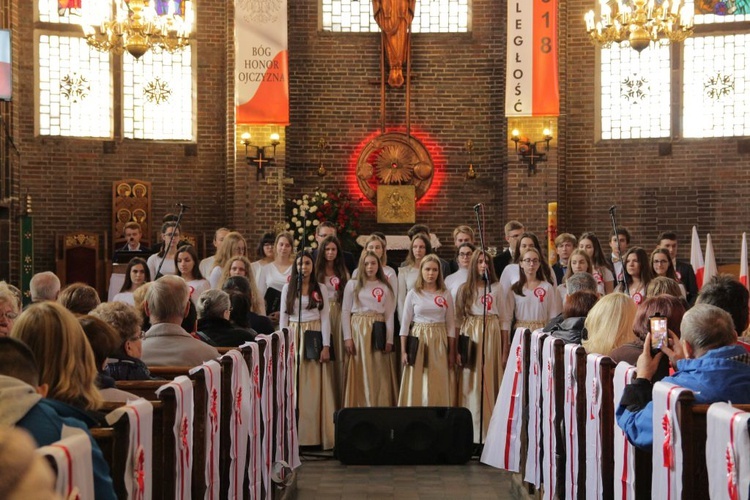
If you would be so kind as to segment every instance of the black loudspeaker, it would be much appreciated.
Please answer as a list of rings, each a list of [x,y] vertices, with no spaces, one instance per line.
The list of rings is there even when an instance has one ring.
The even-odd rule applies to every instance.
[[[345,464],[359,465],[412,464],[463,464],[470,460],[473,449],[473,426],[471,412],[465,408],[441,407],[378,407],[374,408],[344,408],[335,414],[335,458]]]

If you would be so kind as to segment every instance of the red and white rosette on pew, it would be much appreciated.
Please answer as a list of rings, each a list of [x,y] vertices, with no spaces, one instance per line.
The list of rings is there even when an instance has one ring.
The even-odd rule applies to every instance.
[[[601,396],[602,390],[600,376],[600,364],[605,357],[597,354],[588,354],[586,368],[586,381],[585,385],[586,395],[586,493],[586,499],[598,499],[603,498],[603,490],[601,468],[602,457],[601,424]]]
[[[750,487],[750,436],[748,432],[748,424],[750,420],[750,413],[741,411],[727,403],[714,403],[708,408],[707,421],[706,461],[708,472],[710,498],[716,500],[747,500]]]
[[[220,437],[221,393],[221,365],[215,360],[210,360],[190,370],[191,374],[203,370],[206,383],[207,400],[208,404],[206,409],[207,415],[206,421],[207,425],[205,438],[206,444],[206,465],[205,476],[207,489],[205,496],[206,500],[218,499],[220,492],[220,469],[219,465]]]
[[[152,443],[153,421],[153,405],[142,397],[135,400],[129,400],[126,405],[112,411],[106,417],[107,422],[111,425],[120,420],[123,414],[127,414],[129,425],[129,442],[124,481],[126,490],[130,499],[139,500],[151,499],[152,493],[152,470],[153,448]]]
[[[55,491],[65,499],[94,499],[94,488],[91,443],[89,435],[82,430],[74,427],[63,426],[61,440],[46,446],[37,449],[37,453],[43,456],[51,457],[56,464],[57,474],[55,486]]]
[[[542,411],[543,433],[542,445],[543,451],[543,480],[544,484],[543,499],[550,500],[556,495],[556,464],[556,431],[555,426],[556,410],[555,403],[556,395],[555,391],[554,374],[555,369],[554,348],[556,343],[563,344],[562,340],[547,336],[544,340],[542,352]]]
[[[657,382],[653,389],[653,453],[652,476],[652,497],[667,500],[676,500],[682,498],[682,447],[679,424],[676,409],[676,403],[681,394],[692,392],[687,389],[665,382]]]
[[[240,351],[235,349],[227,352],[223,357],[231,357],[233,361],[231,377],[231,400],[223,403],[231,405],[232,413],[230,421],[230,438],[231,442],[230,453],[230,473],[229,494],[230,498],[242,498],[243,494],[244,474],[246,467],[246,457],[248,446],[252,398],[250,376],[247,365]]]
[[[566,451],[565,498],[578,498],[578,491],[580,486],[578,482],[579,460],[577,404],[578,389],[577,382],[577,364],[578,354],[585,352],[582,346],[574,344],[565,344],[564,354],[565,392],[564,412]]]
[[[241,349],[250,348],[252,362],[250,370],[250,389],[251,411],[249,423],[249,459],[248,466],[249,490],[251,498],[261,498],[261,493],[263,484],[262,473],[262,441],[261,418],[261,393],[260,370],[260,346],[255,342],[249,342],[241,346]]]
[[[541,439],[542,413],[541,409],[542,395],[542,354],[539,348],[539,341],[548,335],[539,330],[531,332],[530,363],[528,379],[528,402],[529,412],[527,429],[528,443],[528,448],[525,466],[525,474],[524,481],[533,484],[537,489],[541,484]]]
[[[522,407],[522,398],[524,390],[523,361],[524,335],[531,335],[525,328],[518,328],[513,337],[507,366],[504,373],[498,396],[488,428],[487,437],[481,458],[481,462],[494,467],[514,472],[520,472]]]
[[[175,486],[176,498],[190,498],[191,492],[192,465],[193,459],[193,383],[187,376],[178,376],[173,381],[169,382],[157,389],[156,394],[159,394],[168,387],[174,388],[176,405],[175,419],[173,430],[176,445],[175,450],[176,485]]]
[[[635,447],[628,441],[625,434],[615,421],[614,430],[614,498],[621,500],[635,500]],[[614,408],[618,409],[625,387],[636,379],[636,368],[625,362],[621,362],[616,366],[613,384],[614,400]]]

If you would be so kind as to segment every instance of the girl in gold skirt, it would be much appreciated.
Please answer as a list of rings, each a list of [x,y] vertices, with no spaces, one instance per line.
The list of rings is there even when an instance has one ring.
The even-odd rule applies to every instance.
[[[349,274],[345,266],[344,255],[340,242],[336,236],[328,236],[320,244],[315,265],[316,273],[316,281],[324,285],[321,290],[327,295],[330,309],[331,339],[333,350],[335,354],[335,359],[331,361],[334,373],[334,392],[337,404],[337,409],[342,406],[344,397],[347,355],[345,355],[341,323],[341,306],[346,285],[349,278]]]
[[[440,260],[436,255],[430,254],[421,259],[419,275],[413,290],[409,291],[405,300],[400,332],[402,353],[402,363],[404,367],[398,402],[398,406],[450,406],[451,387],[455,385],[454,363],[455,359],[455,314],[453,300],[443,281]],[[407,341],[410,331],[420,341],[414,365],[408,365]]]
[[[333,417],[336,407],[336,402],[333,389],[333,368],[329,362],[331,337],[330,312],[327,295],[322,293],[323,285],[315,281],[313,261],[309,252],[303,252],[292,267],[291,280],[283,286],[281,297],[280,326],[290,328],[294,336],[295,348],[297,359],[295,374],[297,382],[297,393],[299,416],[298,430],[299,444],[303,446],[321,445],[323,449],[331,449],[334,445],[334,434]],[[305,359],[304,338],[303,333],[308,330],[322,332],[322,348],[319,359],[311,360]],[[299,309],[300,295],[302,296],[301,313]],[[300,291],[299,280],[298,274],[302,275]]]
[[[473,418],[475,443],[484,441],[502,380],[503,371],[501,367],[503,356],[500,318],[499,314],[502,296],[500,286],[495,274],[491,258],[480,250],[476,250],[473,254],[469,267],[470,272],[466,283],[459,288],[457,296],[456,313],[456,324],[460,326],[460,335],[469,336],[472,356],[468,365],[462,366],[460,356],[455,357],[459,366],[458,379],[459,377],[458,405],[470,409]],[[480,419],[482,424],[482,433],[480,439]]]
[[[361,407],[394,406],[397,388],[395,367],[392,361],[393,351],[395,296],[388,280],[384,273],[380,258],[375,253],[366,251],[361,256],[355,278],[347,284],[342,309],[342,324],[345,346],[349,359],[344,402],[344,407]],[[373,344],[373,326],[377,322],[385,322],[386,340],[384,351],[376,350]]]

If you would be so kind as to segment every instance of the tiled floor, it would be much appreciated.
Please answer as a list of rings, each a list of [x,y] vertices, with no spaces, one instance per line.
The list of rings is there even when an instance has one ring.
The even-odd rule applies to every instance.
[[[298,469],[297,482],[297,498],[301,500],[318,499],[387,499],[391,498],[406,499],[511,499],[511,474],[482,464],[475,459],[464,465],[441,465],[409,466],[405,465],[359,466],[346,466],[331,457],[303,457],[302,466]]]

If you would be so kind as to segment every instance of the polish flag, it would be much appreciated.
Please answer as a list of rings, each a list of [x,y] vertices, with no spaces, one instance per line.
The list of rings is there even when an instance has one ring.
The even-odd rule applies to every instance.
[[[714,251],[710,234],[708,232],[707,237],[705,256],[705,267],[703,275],[703,284],[707,283],[712,277],[718,274]]]
[[[700,240],[698,234],[697,229],[694,225],[692,229],[691,248],[691,257],[690,261],[695,274],[698,289],[702,288],[704,271],[704,263],[703,254],[700,245]]]
[[[741,253],[740,270],[740,275],[739,280],[747,289],[748,285],[748,272],[747,249],[747,241],[746,234],[747,233],[743,232],[742,237]]]

